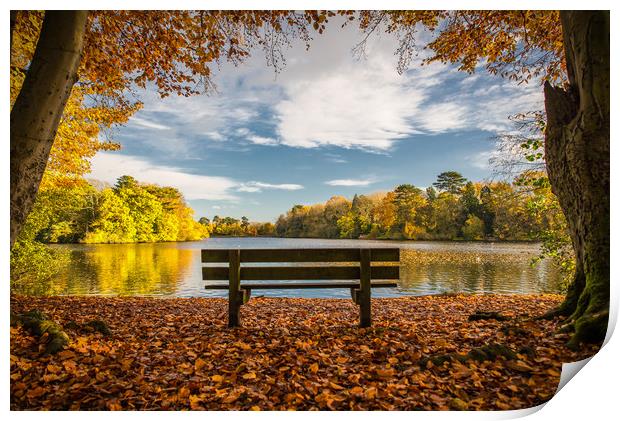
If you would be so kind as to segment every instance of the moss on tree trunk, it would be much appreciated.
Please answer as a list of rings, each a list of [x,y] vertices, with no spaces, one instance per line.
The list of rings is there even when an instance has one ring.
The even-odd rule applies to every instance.
[[[609,233],[610,211],[610,165],[609,120],[610,116],[609,37],[609,11],[561,11],[568,80],[568,87],[555,87],[546,82],[544,91],[547,116],[547,127],[545,135],[545,152],[548,172],[553,191],[557,196],[567,220],[576,258],[576,271],[564,302],[553,314],[567,316],[567,327],[575,331],[568,345],[577,346],[582,342],[599,343],[604,339],[608,324],[610,273],[610,238]]]

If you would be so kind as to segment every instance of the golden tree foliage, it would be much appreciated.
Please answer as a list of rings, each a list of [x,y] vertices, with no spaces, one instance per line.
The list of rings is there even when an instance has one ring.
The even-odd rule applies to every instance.
[[[114,150],[121,148],[119,144],[100,139],[101,129],[108,129],[117,124],[125,123],[128,119],[140,106],[139,104],[122,107],[115,105],[106,106],[91,99],[93,92],[88,86],[78,83],[74,87],[64,111],[50,155],[45,176],[43,180],[43,187],[61,183],[74,182],[90,170],[90,160],[99,150]],[[13,36],[11,55],[10,98],[12,105],[19,93],[36,46],[42,23],[43,14],[39,12],[20,12],[18,16]]]
[[[281,48],[288,45],[292,38],[298,38],[308,43],[311,39],[309,29],[311,24],[320,34],[324,29],[328,17],[334,16],[334,12],[320,11],[297,12],[289,11],[187,11],[94,11],[89,18],[89,27],[80,76],[92,86],[96,93],[108,96],[122,102],[125,92],[136,87],[144,88],[148,82],[153,82],[162,98],[172,93],[186,96],[207,91],[212,87],[213,70],[224,60],[237,64],[250,55],[252,49],[261,48],[266,54],[267,64],[278,69],[285,63]]]
[[[397,52],[399,57],[398,70],[404,72],[417,52],[422,51],[417,45],[419,29],[424,28],[432,32],[432,40],[422,47],[431,53],[423,59],[423,65],[438,61],[445,63],[459,63],[459,70],[473,72],[482,59],[488,72],[522,82],[538,77],[552,81],[563,81],[565,77],[565,70],[562,31],[558,11],[523,10],[507,11],[438,11],[360,11],[360,26],[368,35],[384,25],[387,32],[397,34],[400,42]],[[363,48],[364,42],[359,46]]]

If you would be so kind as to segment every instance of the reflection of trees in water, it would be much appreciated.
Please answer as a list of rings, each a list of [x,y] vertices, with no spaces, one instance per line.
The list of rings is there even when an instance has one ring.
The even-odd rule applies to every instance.
[[[94,294],[149,295],[173,295],[190,270],[194,254],[192,250],[179,248],[172,244],[122,244],[118,245],[92,245],[72,252],[71,261],[69,267],[53,280],[53,294]]]
[[[69,246],[72,251],[69,266],[49,282],[26,286],[22,285],[11,291],[22,294],[51,295],[72,294],[175,295],[202,293],[199,252],[173,243],[147,244],[85,245]],[[451,247],[452,250],[423,250],[401,249],[401,289],[403,293],[426,294],[445,292],[477,292],[522,293],[558,292],[561,278],[553,263],[543,260],[534,267],[530,267],[530,260],[537,252],[528,253],[503,251],[499,253],[471,251]],[[285,247],[293,247],[297,244],[286,244]]]
[[[533,267],[529,264],[531,256],[519,254],[496,254],[452,252],[421,252],[417,250],[401,250],[401,289],[417,293],[460,292],[535,293],[540,292],[559,292],[559,273],[548,261]]]

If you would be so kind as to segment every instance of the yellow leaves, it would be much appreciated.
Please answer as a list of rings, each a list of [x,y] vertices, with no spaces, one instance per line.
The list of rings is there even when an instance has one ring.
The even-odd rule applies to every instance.
[[[561,28],[558,11],[448,11],[401,11],[389,13],[388,32],[399,31],[403,43],[399,49],[400,59],[398,67],[399,73],[405,71],[410,62],[409,58],[414,46],[405,41],[415,38],[416,25],[421,24],[433,31],[441,20],[447,23],[424,48],[434,53],[422,61],[424,65],[437,61],[459,64],[459,70],[472,73],[481,61],[486,62],[486,68],[492,74],[498,74],[520,82],[526,81],[539,74],[552,81],[566,77],[563,65],[563,48]],[[382,13],[374,11],[362,11],[360,15],[360,25],[363,30],[370,31],[376,21],[382,18]],[[528,39],[525,44],[519,42],[524,39]]]
[[[341,386],[333,382],[329,382],[329,385],[331,389],[336,390],[344,390],[344,387]]]
[[[373,386],[368,388],[364,391],[364,397],[367,399],[375,399],[377,395],[377,388]]]
[[[133,363],[133,359],[122,359],[120,362],[121,368],[124,370],[130,370]]]
[[[183,400],[188,398],[190,395],[190,390],[188,387],[182,386],[184,387],[181,387],[178,393],[178,397]]]
[[[564,348],[565,337],[554,337],[555,322],[534,320],[558,303],[559,297],[460,296],[403,298],[377,300],[374,326],[361,332],[342,301],[315,299],[262,299],[244,306],[244,321],[249,325],[262,327],[229,330],[221,316],[226,301],[219,299],[170,299],[78,297],[24,298],[12,296],[11,309],[17,312],[36,306],[44,311],[53,311],[58,320],[82,320],[96,312],[103,319],[112,320],[122,313],[125,323],[117,323],[113,339],[90,333],[74,340],[85,349],[77,352],[73,345],[58,354],[41,358],[37,353],[36,342],[21,329],[11,331],[11,361],[10,388],[12,409],[54,409],[257,410],[390,410],[432,409],[473,410],[514,409],[535,406],[554,394],[560,361],[586,357],[586,353],[573,353]],[[460,331],[468,328],[467,315],[481,304],[486,307],[520,314],[527,311],[533,318],[519,325],[532,334],[516,337],[506,345],[513,349],[527,346],[536,350],[536,358],[521,355],[509,362],[502,357],[483,362],[450,360],[428,369],[420,366],[420,359],[434,354],[438,338],[456,346],[460,354],[497,338],[498,324],[481,325],[470,330],[471,338],[464,338]],[[307,326],[299,323],[301,313],[314,321]],[[384,320],[398,317],[399,323],[390,322],[388,330]],[[270,325],[264,326],[265,312],[270,314]],[[341,326],[344,319],[351,320],[351,326]],[[160,348],[151,345],[157,340],[163,342]],[[301,343],[313,343],[304,350]],[[247,353],[240,344],[252,349]]]
[[[243,375],[242,378],[247,380],[256,379],[256,377],[257,377],[255,372],[250,372]]]
[[[208,363],[203,360],[204,359],[198,358],[195,362],[194,367],[196,372],[202,371],[204,368],[208,366]]]
[[[239,341],[240,342],[236,342],[232,345],[246,351],[248,351],[252,349],[253,348],[249,345]]]
[[[70,373],[74,373],[75,371],[77,366],[75,361],[73,360],[67,360],[63,361],[63,366],[66,371]]]
[[[233,391],[225,397],[222,401],[222,403],[227,404],[233,403],[234,402],[239,398],[240,394],[240,392],[238,391]]]
[[[43,395],[46,391],[44,387],[39,386],[32,389],[31,389],[26,393],[26,397],[29,399],[34,399],[38,398]]]
[[[372,354],[374,351],[370,349],[367,345],[361,345],[360,348],[361,351],[363,352]]]
[[[388,378],[394,376],[395,374],[395,370],[392,368],[386,368],[384,369],[378,368],[375,370],[377,375],[380,377]]]
[[[364,392],[363,388],[359,386],[355,386],[349,390],[349,393],[353,395],[358,396],[362,395]]]
[[[533,368],[526,363],[520,360],[510,360],[505,362],[505,365],[509,368],[513,370],[515,370],[519,372],[524,372],[524,373],[533,371]]]
[[[213,375],[210,377],[213,382],[220,383],[224,381],[224,377],[220,375]]]
[[[556,377],[560,377],[561,375],[562,374],[558,371],[552,368],[550,368],[545,371],[545,372],[550,375]]]
[[[61,367],[58,366],[50,363],[51,364],[48,364],[46,368],[49,373],[55,374],[61,371]]]
[[[204,409],[201,404],[202,403],[202,399],[200,396],[196,395],[190,395],[189,398],[190,408],[193,410],[197,410]]]

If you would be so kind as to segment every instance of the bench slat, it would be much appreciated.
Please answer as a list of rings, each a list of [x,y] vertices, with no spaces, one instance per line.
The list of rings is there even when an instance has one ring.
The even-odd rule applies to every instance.
[[[360,262],[360,249],[334,248],[310,248],[308,249],[241,249],[241,262],[249,263],[262,262]],[[400,258],[399,248],[371,248],[371,261],[378,262],[398,262]],[[224,263],[228,262],[229,250],[225,249],[207,249],[201,251],[201,259],[203,263]]]
[[[301,283],[242,283],[240,286],[241,289],[315,289],[348,288],[360,288],[360,283],[354,281],[344,282],[340,282],[323,282]],[[397,287],[397,283],[392,281],[378,281],[371,283],[371,287]],[[229,287],[227,283],[225,284],[216,284],[206,285],[204,289],[228,290]]]
[[[352,266],[299,266],[277,267],[270,266],[260,267],[241,267],[241,280],[353,280],[360,279],[360,268]],[[399,279],[399,266],[373,266],[371,269],[371,279]],[[228,267],[202,267],[203,280],[229,280],[229,272]]]

